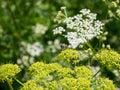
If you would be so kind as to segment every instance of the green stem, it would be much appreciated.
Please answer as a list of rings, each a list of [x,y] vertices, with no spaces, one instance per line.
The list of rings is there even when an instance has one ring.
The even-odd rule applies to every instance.
[[[91,48],[93,53],[97,52],[95,50],[89,42],[87,42],[86,45],[90,48]]]
[[[88,62],[88,66],[91,66],[92,64],[91,56]]]
[[[65,8],[64,12],[67,19],[67,13]]]
[[[94,74],[93,79],[96,75],[97,77],[97,74],[101,71],[102,71],[103,68],[102,68],[98,70],[97,73]]]
[[[7,81],[7,82],[9,86],[10,90],[14,90],[10,82],[11,81]]]
[[[95,50],[89,42],[87,42],[86,45],[91,49],[93,54],[97,53],[96,52]],[[91,56],[88,64],[91,66],[92,62]]]
[[[14,78],[14,80],[18,82],[22,87],[23,85],[23,83],[18,80],[19,79]]]

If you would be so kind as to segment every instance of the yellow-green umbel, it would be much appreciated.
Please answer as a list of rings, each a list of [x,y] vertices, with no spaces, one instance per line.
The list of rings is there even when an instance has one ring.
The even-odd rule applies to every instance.
[[[98,78],[92,83],[93,85],[92,86],[93,90],[116,90],[115,85],[113,83],[113,81],[112,81],[107,78],[104,78],[100,77]]]
[[[63,50],[58,56],[59,61],[60,60],[67,61],[69,63],[75,64],[79,59],[80,58],[80,54],[77,50],[71,49],[65,49],[67,50]]]
[[[84,66],[78,66],[80,67],[75,67],[74,71],[73,69],[74,73],[74,76],[77,78],[81,77],[90,79],[90,77],[91,79],[93,75],[91,71],[88,67]]]
[[[21,71],[21,70],[18,65],[14,64],[16,65],[12,64],[4,64],[6,65],[1,65],[0,68],[0,79],[2,82],[7,81],[11,82],[13,77],[18,73]]]
[[[91,85],[90,87],[91,83],[90,80],[85,78],[81,78],[83,77],[77,79],[73,78],[70,78],[66,77],[60,80],[60,86],[61,86],[63,90],[92,90]]]
[[[23,88],[22,86],[20,90],[43,90],[43,88],[42,87],[37,85],[36,82],[37,81],[32,80],[28,80],[27,82],[23,84]]]
[[[57,63],[46,64],[42,62],[37,62],[33,64],[32,64],[29,69],[30,72],[32,77],[33,77],[39,80],[43,80],[47,78],[48,76],[49,78],[49,74],[54,72],[57,71],[59,70],[57,69],[63,68]]]
[[[44,90],[60,90],[59,87],[59,83],[58,85],[57,81],[53,81],[45,83],[45,87]]]
[[[106,49],[102,50],[95,55],[94,58],[95,59],[103,65],[110,69],[115,68],[120,69],[120,54],[119,54],[116,52],[112,50],[109,50]]]

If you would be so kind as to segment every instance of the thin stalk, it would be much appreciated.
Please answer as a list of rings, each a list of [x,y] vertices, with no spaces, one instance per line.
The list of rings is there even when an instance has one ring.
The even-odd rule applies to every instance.
[[[67,19],[67,13],[65,8],[64,12]]]
[[[91,66],[92,63],[91,56],[88,62],[88,66]]]
[[[93,77],[94,79],[95,75],[96,77],[98,73],[102,71],[103,68],[102,68],[98,70]]]
[[[19,79],[14,78],[14,80],[18,82],[22,87],[23,85],[23,83],[18,80]]]
[[[87,42],[86,45],[91,49],[93,54],[97,53],[96,52],[95,50],[89,42]],[[92,58],[90,57],[89,64],[91,67],[92,62]]]
[[[86,45],[90,48],[92,49],[93,53],[97,52],[95,50],[89,42],[87,42]]]
[[[7,81],[8,85],[10,89],[10,90],[14,90],[10,82],[11,81]]]

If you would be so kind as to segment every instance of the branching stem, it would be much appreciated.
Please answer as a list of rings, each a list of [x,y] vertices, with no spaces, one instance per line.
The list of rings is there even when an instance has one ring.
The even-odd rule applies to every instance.
[[[11,81],[7,81],[8,85],[10,89],[10,90],[14,90],[10,82]]]
[[[23,85],[23,83],[18,80],[19,79],[14,78],[14,80],[18,82],[22,87]]]

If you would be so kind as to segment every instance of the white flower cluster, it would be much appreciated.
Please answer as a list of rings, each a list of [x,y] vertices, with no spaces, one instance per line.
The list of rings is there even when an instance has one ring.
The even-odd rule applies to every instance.
[[[63,36],[65,36],[67,39],[69,43],[72,48],[76,48],[79,44],[87,42],[87,41],[92,39],[92,38],[97,36],[101,34],[102,33],[101,29],[102,29],[104,24],[101,21],[97,20],[96,19],[96,14],[92,13],[91,13],[89,9],[82,9],[80,12],[80,14],[78,14],[72,17],[65,18],[63,21],[63,23],[67,26],[63,28],[62,26],[55,28],[53,31],[54,34],[60,34],[62,35],[64,31],[65,32],[67,33],[64,35]]]
[[[20,57],[22,58],[17,59],[17,63],[21,68],[28,67],[35,62],[34,58],[33,57],[25,56],[27,55]]]
[[[48,27],[38,23],[36,25],[32,27],[33,30],[35,34],[42,35],[46,34],[45,33],[48,29]]]
[[[64,28],[60,26],[61,27],[58,27],[53,30],[54,34],[63,34],[61,33],[66,31],[65,30]]]
[[[55,41],[48,41],[48,49],[53,53],[54,53],[61,49],[60,42],[60,40],[58,39],[53,40]]]
[[[36,42],[32,44],[27,43],[23,42],[22,43],[22,44],[26,52],[33,57],[38,56],[40,56],[43,51],[44,51],[43,45],[41,43],[37,42]],[[22,50],[23,52],[23,48],[21,48]]]

